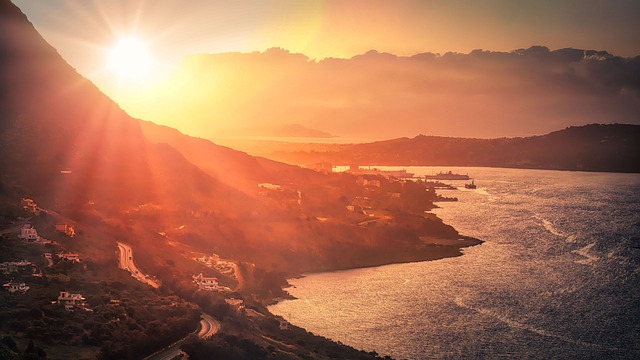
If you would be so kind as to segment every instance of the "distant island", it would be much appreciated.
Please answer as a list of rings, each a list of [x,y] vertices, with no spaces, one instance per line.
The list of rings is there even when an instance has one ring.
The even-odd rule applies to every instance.
[[[430,166],[475,166],[575,171],[628,172],[640,172],[640,125],[616,124],[592,124],[570,127],[544,135],[527,137],[486,139],[445,137],[420,135],[413,138],[404,138],[360,144],[287,144],[277,143],[265,144],[261,151],[257,146],[252,148],[253,154],[289,163],[310,166],[323,162],[339,165],[359,164],[363,165]]]
[[[324,131],[314,129],[298,124],[285,124],[287,125],[282,125],[267,127],[254,127],[235,130],[229,130],[220,135],[230,137],[253,138],[251,137],[260,138],[335,138],[336,136]]]

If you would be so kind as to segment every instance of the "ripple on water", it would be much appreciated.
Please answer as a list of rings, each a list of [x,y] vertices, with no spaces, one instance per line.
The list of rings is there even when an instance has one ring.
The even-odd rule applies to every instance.
[[[640,239],[640,176],[624,174],[571,173],[565,172],[481,168],[468,168],[482,188],[476,191],[457,191],[458,203],[443,203],[433,212],[463,234],[486,240],[484,244],[464,250],[465,256],[430,262],[392,265],[377,268],[318,274],[292,280],[291,293],[301,300],[286,301],[271,307],[272,311],[311,331],[360,348],[407,359],[457,358],[601,358],[640,359],[640,292],[636,291],[640,280],[640,249],[633,249],[630,239]],[[415,168],[411,172],[433,173],[447,168]]]

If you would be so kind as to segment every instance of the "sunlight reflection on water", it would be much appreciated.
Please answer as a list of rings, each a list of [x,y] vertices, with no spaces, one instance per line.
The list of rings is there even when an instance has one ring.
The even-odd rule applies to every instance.
[[[466,168],[479,185],[477,190],[462,189],[454,193],[461,200],[456,203],[442,203],[434,212],[463,234],[477,237],[487,241],[482,245],[464,250],[465,256],[430,262],[414,263],[309,275],[290,282],[295,286],[288,291],[300,300],[286,301],[271,307],[272,311],[313,332],[360,348],[407,359],[512,357],[544,359],[549,358],[637,358],[640,354],[640,295],[637,291],[640,263],[640,250],[633,249],[630,240],[640,236],[640,175],[587,173],[481,168]],[[411,168],[410,172],[431,173],[447,168]],[[461,187],[464,182],[452,182]]]

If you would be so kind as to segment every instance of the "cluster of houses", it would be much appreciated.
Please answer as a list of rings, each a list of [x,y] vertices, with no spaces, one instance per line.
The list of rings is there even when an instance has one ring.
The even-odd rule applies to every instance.
[[[18,236],[19,239],[29,242],[34,242],[42,240],[36,229],[29,224],[24,224],[19,233]],[[73,225],[67,224],[55,224],[55,230],[63,233],[68,236],[72,238],[76,236],[75,230]]]
[[[10,275],[17,274],[15,275],[36,276],[42,276],[38,272],[37,267],[32,263],[26,260],[16,261],[4,262],[0,263],[0,273],[4,275]],[[16,281],[13,279],[7,283],[3,284],[3,288],[11,293],[19,292],[24,293],[28,291],[30,287],[25,284],[27,283],[20,281]]]
[[[37,272],[36,266],[32,263],[26,260],[17,261],[5,262],[0,263],[0,273],[7,275],[15,273],[26,275],[31,275]]]
[[[67,291],[61,291],[56,301],[52,302],[52,303],[64,306],[65,310],[70,311],[74,309],[81,309],[88,310],[86,299],[79,293],[71,293]],[[12,293],[19,292],[24,293],[28,291],[30,287],[23,282],[17,282],[12,280],[7,283],[2,285],[6,290]]]
[[[204,256],[199,258],[195,258],[195,260],[207,266],[208,267],[213,268],[225,275],[235,278],[235,271],[234,266],[235,264],[231,261],[221,259],[217,254],[213,254],[210,256]]]

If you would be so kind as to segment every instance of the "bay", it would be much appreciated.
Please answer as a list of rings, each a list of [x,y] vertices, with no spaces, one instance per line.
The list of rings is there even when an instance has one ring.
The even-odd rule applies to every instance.
[[[450,170],[471,175],[479,187],[473,190],[463,188],[464,181],[450,181],[460,189],[439,191],[444,195],[458,197],[458,202],[442,203],[433,212],[463,234],[485,240],[483,245],[465,249],[464,256],[433,261],[315,274],[291,280],[292,287],[287,289],[297,299],[284,301],[270,307],[271,311],[308,330],[358,348],[401,359],[464,358],[607,358],[632,359],[640,357],[640,174],[624,174],[481,168],[407,167],[408,171],[423,175]]]

